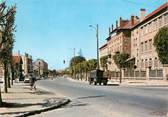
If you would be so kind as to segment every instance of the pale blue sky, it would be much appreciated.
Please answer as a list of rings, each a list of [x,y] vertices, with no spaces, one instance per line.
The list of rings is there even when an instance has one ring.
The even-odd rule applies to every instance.
[[[108,35],[108,27],[113,23],[121,16],[126,19],[127,19],[134,14],[139,16],[139,8],[146,8],[148,14],[162,4],[166,2],[166,0],[7,0],[7,4],[17,4],[16,25],[17,25],[16,40],[14,50],[16,53],[19,49],[22,54],[26,52],[32,55],[34,59],[41,58],[47,61],[49,65],[49,68],[56,69],[60,69],[64,68],[69,65],[69,61],[73,54],[73,48],[76,48],[77,53],[81,48],[82,50],[83,56],[87,58],[87,59],[96,58],[96,43],[95,30],[89,27],[90,24],[94,25],[99,24],[100,44],[101,45],[105,43],[105,39]],[[66,60],[66,64],[63,64],[63,60]]]

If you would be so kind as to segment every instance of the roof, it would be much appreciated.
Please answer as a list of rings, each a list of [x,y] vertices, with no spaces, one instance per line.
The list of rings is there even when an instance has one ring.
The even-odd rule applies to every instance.
[[[166,3],[162,5],[158,8],[146,16],[144,20],[148,19],[149,18],[163,9],[167,7],[168,7],[168,2],[166,2]]]
[[[99,49],[103,49],[107,46],[107,42],[106,44],[102,45]]]
[[[143,23],[148,20],[155,15],[161,11],[167,8],[168,10],[168,2],[166,2],[166,3],[162,5],[152,12],[146,16],[144,20],[138,23],[133,27],[132,26],[133,29]]]

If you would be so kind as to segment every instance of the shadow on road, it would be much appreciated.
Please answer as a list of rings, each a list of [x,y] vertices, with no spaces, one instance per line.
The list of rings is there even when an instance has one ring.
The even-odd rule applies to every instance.
[[[63,107],[64,108],[71,108],[76,107],[85,106],[89,105],[89,104],[78,101],[72,101],[71,103]]]
[[[92,96],[80,97],[76,99],[81,99],[94,98],[105,97],[105,95],[95,95],[97,96]]]
[[[119,84],[107,84],[107,86],[119,86]]]
[[[19,103],[9,103],[3,102],[3,106],[1,107],[14,108],[21,108],[30,106],[43,105],[45,103],[27,103],[23,104]]]

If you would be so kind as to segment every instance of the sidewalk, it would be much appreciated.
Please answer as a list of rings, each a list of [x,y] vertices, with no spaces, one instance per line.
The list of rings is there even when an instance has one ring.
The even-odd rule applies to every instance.
[[[6,93],[6,94],[2,92],[2,97],[3,101],[5,104],[5,106],[0,108],[0,117],[7,117],[32,115],[38,113],[53,109],[61,106],[62,105],[66,104],[70,101],[67,99],[65,99],[60,96],[43,90],[37,89],[36,91],[32,90],[30,90],[30,86],[28,84],[20,83],[16,83],[11,87],[13,88],[9,88],[9,93]]]

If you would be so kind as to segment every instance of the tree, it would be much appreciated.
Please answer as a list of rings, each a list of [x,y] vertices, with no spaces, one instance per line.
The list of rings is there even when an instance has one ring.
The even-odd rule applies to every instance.
[[[70,61],[70,67],[71,71],[70,69],[72,76],[73,74],[76,79],[76,72],[78,72],[80,68],[77,66],[78,64],[84,61],[86,61],[86,59],[84,57],[80,56],[77,56],[73,57]]]
[[[70,67],[77,65],[77,64],[82,62],[86,60],[84,57],[80,56],[77,56],[73,57],[70,61]]]
[[[96,69],[97,65],[97,59],[91,59],[89,60],[88,61],[88,71],[90,71]]]
[[[166,27],[161,28],[155,36],[154,39],[154,43],[153,44],[155,47],[156,48],[156,52],[158,53],[159,60],[160,60],[162,64],[168,64],[168,27],[164,26]]]
[[[130,55],[122,53],[118,52],[117,51],[113,57],[115,63],[120,70],[120,84],[122,81],[122,77],[121,72],[122,74],[122,68],[126,68],[127,66],[126,60],[130,57],[128,56]]]
[[[5,3],[6,2],[4,2],[0,4],[0,31],[1,35],[0,44],[0,61],[2,62],[4,69],[4,92],[7,93],[7,84],[8,80],[7,80],[9,72],[9,66],[11,59],[12,52],[14,40],[14,35],[15,29],[14,25],[15,17],[16,9],[15,11],[16,7],[14,6],[13,6],[10,8],[7,7]],[[2,99],[0,96],[0,106],[2,106]]]
[[[103,70],[107,70],[107,65],[108,55],[104,56],[103,56],[100,58],[101,66],[103,69]]]

